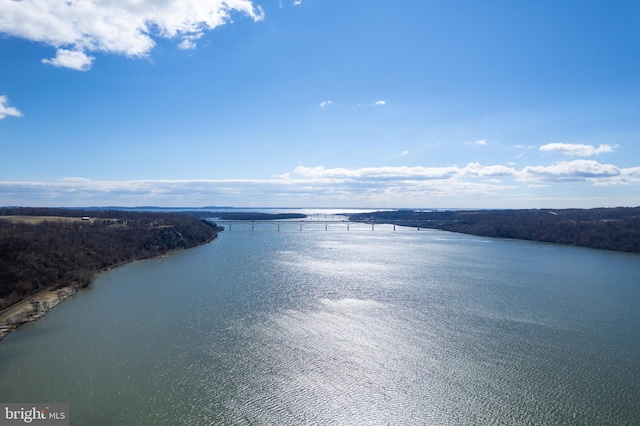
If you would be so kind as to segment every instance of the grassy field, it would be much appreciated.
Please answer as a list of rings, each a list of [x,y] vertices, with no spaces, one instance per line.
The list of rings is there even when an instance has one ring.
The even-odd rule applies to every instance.
[[[5,220],[9,221],[13,223],[24,223],[37,224],[46,221],[65,221],[67,222],[82,221],[82,217],[73,217],[51,216],[0,216],[0,220]],[[95,217],[88,220],[91,221],[95,221]]]

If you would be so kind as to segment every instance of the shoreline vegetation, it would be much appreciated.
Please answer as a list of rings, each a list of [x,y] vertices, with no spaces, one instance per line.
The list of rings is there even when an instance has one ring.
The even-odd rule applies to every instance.
[[[640,253],[640,207],[617,207],[611,208],[577,209],[536,209],[514,210],[411,210],[381,211],[346,215],[350,221],[376,224],[381,223],[412,227],[435,229],[486,237],[514,239],[561,244],[589,248],[635,253]]]
[[[0,208],[0,340],[24,323],[37,320],[62,301],[79,290],[90,285],[95,274],[133,261],[160,257],[173,251],[194,247],[212,241],[223,228],[210,221],[183,214],[132,211],[37,208]]]

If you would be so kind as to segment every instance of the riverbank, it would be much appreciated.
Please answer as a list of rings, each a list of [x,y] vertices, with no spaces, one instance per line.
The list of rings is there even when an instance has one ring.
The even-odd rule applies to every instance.
[[[404,226],[435,229],[494,238],[504,238],[553,243],[598,249],[636,253],[640,253],[640,207],[620,207],[616,208],[570,209],[486,210],[459,210],[455,211],[437,210],[421,211],[411,210],[385,211],[347,215],[351,221],[369,223],[384,223]]]
[[[69,297],[75,294],[77,290],[71,287],[64,287],[60,289],[46,291],[15,304],[0,314],[0,341],[10,333],[26,323],[35,321],[41,318],[53,308]]]
[[[53,308],[82,289],[88,286],[78,287],[67,286],[58,289],[46,290],[16,303],[0,312],[0,342],[12,332],[27,323],[36,321],[44,316]],[[99,271],[94,276],[102,272],[116,268],[135,261],[152,259],[165,257],[175,252],[189,249],[196,246],[183,249],[173,249],[152,257],[144,257],[123,262],[106,267]],[[200,245],[204,245],[209,243],[216,239],[218,231],[205,241]]]
[[[0,297],[0,336],[4,337],[12,330],[27,322],[33,321],[43,316],[54,306],[78,290],[90,285],[97,273],[134,261],[164,256],[176,250],[182,250],[208,243],[223,229],[210,221],[179,214],[111,211],[93,211],[58,209],[5,208],[0,210]]]

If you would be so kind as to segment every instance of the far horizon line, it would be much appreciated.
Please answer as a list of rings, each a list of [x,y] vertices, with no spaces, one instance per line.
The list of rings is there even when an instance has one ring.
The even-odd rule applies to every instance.
[[[82,210],[198,210],[213,211],[217,209],[242,210],[310,210],[314,209],[319,210],[365,210],[380,211],[411,210],[422,211],[426,210],[441,211],[454,211],[467,210],[471,211],[486,210],[579,210],[606,209],[631,208],[638,208],[640,206],[584,207],[564,207],[560,208],[546,207],[514,208],[494,207],[385,207],[284,207],[246,207],[224,206],[178,207],[156,206],[119,206],[112,205],[108,206],[75,206],[71,207],[57,206],[0,206],[0,208],[5,208],[9,209],[16,208],[51,209]]]

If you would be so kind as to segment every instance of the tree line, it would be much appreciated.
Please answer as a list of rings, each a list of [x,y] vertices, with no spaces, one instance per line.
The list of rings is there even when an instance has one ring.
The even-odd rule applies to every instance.
[[[481,210],[469,211],[420,211],[410,210],[388,211],[354,214],[349,215],[349,219],[353,221],[375,223],[389,223],[398,225],[436,229],[489,237],[517,239],[564,244],[591,248],[640,253],[640,207],[619,207],[617,208],[573,209]]]
[[[52,218],[33,223],[21,223],[8,218],[0,220],[0,309],[37,293],[47,288],[68,286],[81,287],[89,285],[94,274],[99,271],[129,261],[157,256],[172,250],[192,247],[213,239],[222,228],[211,222],[180,214],[118,211],[90,211],[66,209],[32,208],[0,208],[0,216],[47,216]],[[60,217],[79,218],[73,221],[59,219]],[[89,216],[92,220],[79,220]]]
[[[308,215],[297,213],[272,213],[250,212],[227,212],[205,211],[184,211],[182,213],[196,217],[204,218],[213,217],[218,218],[221,220],[256,221],[278,220],[289,219],[305,219]]]

